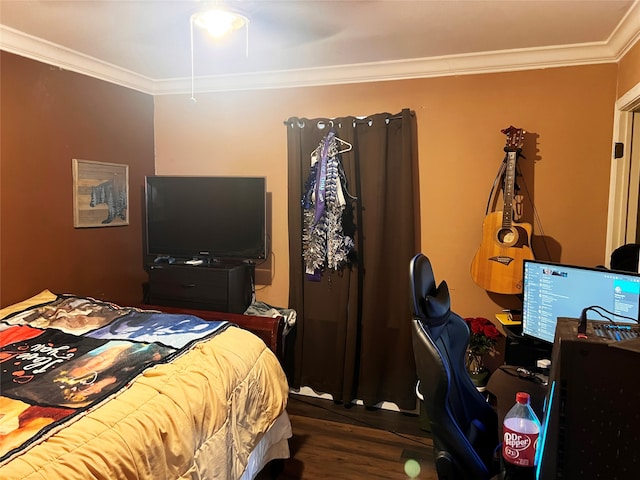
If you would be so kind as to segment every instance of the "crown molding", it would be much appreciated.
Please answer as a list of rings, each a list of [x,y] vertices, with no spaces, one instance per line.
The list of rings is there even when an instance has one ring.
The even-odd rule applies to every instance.
[[[616,52],[616,61],[619,61],[640,39],[640,0],[635,0],[635,2],[610,36],[607,42],[613,52]]]
[[[636,1],[607,41],[583,44],[523,49],[516,49],[470,54],[335,66],[329,67],[201,77],[194,78],[195,93],[303,87],[462,75],[480,74],[618,62],[640,38],[640,1]],[[10,28],[0,25],[0,49],[35,60],[153,95],[191,94],[191,77],[156,80]]]
[[[136,73],[67,48],[0,24],[0,50],[1,50],[55,66],[61,69],[79,73],[146,93],[153,94],[154,80]]]
[[[558,48],[510,50],[469,55],[457,55],[398,61],[358,64],[319,68],[266,72],[238,75],[224,75],[212,77],[195,77],[195,93],[303,87],[425,78],[481,74],[605,63],[616,63],[616,58],[609,54],[609,49],[604,45],[596,44],[587,46],[581,45]],[[172,94],[185,94],[190,92],[191,78],[180,78],[155,82],[154,95]]]

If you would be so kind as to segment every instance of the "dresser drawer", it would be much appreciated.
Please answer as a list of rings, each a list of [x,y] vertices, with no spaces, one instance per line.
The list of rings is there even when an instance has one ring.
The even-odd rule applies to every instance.
[[[248,265],[236,265],[215,267],[203,266],[153,264],[148,266],[149,281],[145,302],[159,305],[212,310],[223,312],[243,313],[252,301],[252,288],[251,271]]]
[[[227,297],[228,275],[226,270],[202,269],[190,267],[163,267],[151,268],[149,273],[150,281],[150,295],[171,298],[178,298],[188,300],[206,300],[211,302],[220,301],[224,302]]]

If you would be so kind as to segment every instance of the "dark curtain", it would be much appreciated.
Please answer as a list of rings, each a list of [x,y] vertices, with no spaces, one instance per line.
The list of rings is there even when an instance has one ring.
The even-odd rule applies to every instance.
[[[382,113],[365,118],[348,117],[329,119],[290,118],[286,121],[288,145],[288,190],[290,265],[290,291],[289,306],[297,311],[297,322],[288,369],[289,379],[293,387],[309,386],[316,391],[331,394],[335,400],[347,403],[359,398],[367,405],[374,405],[382,401],[394,402],[402,409],[414,409],[416,404],[415,389],[416,376],[410,332],[409,262],[420,246],[416,120],[413,112],[406,109],[397,115]],[[350,194],[355,197],[350,206],[354,224],[355,259],[339,271],[324,270],[320,281],[311,281],[305,277],[302,256],[302,200],[305,182],[309,174],[311,155],[332,127],[339,138],[353,145],[352,149],[341,156]]]

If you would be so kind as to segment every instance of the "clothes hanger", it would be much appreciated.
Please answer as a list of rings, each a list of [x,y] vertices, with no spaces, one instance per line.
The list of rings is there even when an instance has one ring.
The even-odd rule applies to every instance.
[[[337,153],[340,154],[347,152],[353,149],[353,145],[350,143],[340,138],[337,134],[334,128],[333,120],[331,120],[327,123],[322,122],[324,126],[325,125],[330,125],[330,129],[329,132],[333,132],[335,140],[337,141],[340,147]],[[316,155],[321,147],[320,145],[314,149],[310,156]],[[318,122],[319,126],[321,122]]]
[[[352,150],[353,146],[352,144],[336,136],[335,138],[338,143],[343,147],[337,151],[339,154],[347,152],[351,150]]]
[[[332,119],[330,122],[331,126],[331,127],[330,131],[334,133],[334,137],[341,147],[338,151],[339,154],[347,152],[351,150],[352,150],[353,146],[352,144],[340,138],[335,130]]]

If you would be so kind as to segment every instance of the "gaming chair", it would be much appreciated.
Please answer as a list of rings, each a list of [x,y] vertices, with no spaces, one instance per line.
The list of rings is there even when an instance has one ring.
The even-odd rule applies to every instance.
[[[497,414],[471,381],[465,366],[466,351],[470,334],[467,325],[461,317],[450,310],[450,299],[447,284],[443,280],[437,288],[429,259],[420,252],[410,261],[412,313],[412,335],[414,354],[419,382],[418,390],[424,398],[424,404],[430,423],[433,439],[436,471],[440,480],[486,480],[497,474],[499,469],[499,448]]]

